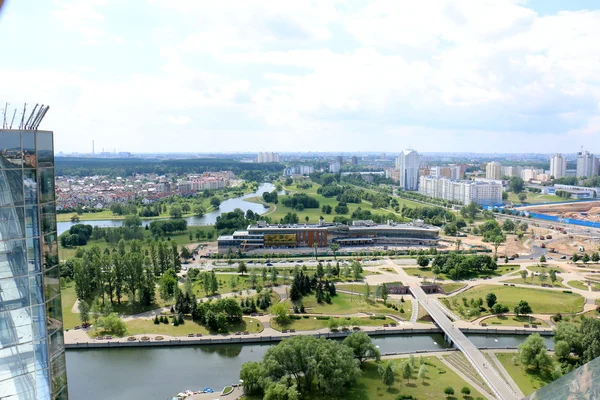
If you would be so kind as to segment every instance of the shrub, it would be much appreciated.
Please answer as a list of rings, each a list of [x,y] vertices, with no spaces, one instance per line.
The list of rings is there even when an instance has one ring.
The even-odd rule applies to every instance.
[[[573,292],[570,290],[563,290],[563,293],[569,293],[569,294]]]

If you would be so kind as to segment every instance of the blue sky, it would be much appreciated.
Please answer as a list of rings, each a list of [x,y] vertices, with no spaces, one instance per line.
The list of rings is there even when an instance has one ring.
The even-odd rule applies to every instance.
[[[94,139],[97,151],[104,149],[138,152],[312,151],[377,151],[398,152],[409,145],[422,152],[574,152],[581,146],[600,153],[600,14],[598,1],[520,0],[339,1],[223,0],[217,2],[198,0],[8,0],[0,13],[0,101],[19,102],[51,104],[51,108],[41,127],[54,130],[57,152],[90,151]]]

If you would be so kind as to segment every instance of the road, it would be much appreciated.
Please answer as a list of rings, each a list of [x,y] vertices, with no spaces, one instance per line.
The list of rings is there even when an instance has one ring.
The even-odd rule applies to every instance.
[[[437,325],[441,328],[452,341],[455,346],[461,351],[485,381],[499,400],[515,400],[519,398],[513,389],[509,387],[496,370],[486,360],[484,356],[476,347],[452,322],[443,311],[437,302],[429,301],[428,297],[418,284],[411,284],[410,290],[435,321]]]

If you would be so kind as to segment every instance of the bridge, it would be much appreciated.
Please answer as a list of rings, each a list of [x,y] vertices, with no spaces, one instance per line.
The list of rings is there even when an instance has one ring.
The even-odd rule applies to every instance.
[[[450,340],[465,356],[499,400],[515,400],[520,398],[515,391],[504,381],[500,375],[477,348],[452,322],[448,317],[446,312],[435,298],[430,299],[419,285],[415,283],[410,285],[410,291],[425,309]]]

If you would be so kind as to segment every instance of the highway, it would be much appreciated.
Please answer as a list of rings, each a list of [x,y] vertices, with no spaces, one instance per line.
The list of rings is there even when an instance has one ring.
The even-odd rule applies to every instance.
[[[446,315],[437,301],[431,300],[428,297],[418,284],[414,283],[410,287],[410,291],[435,321],[437,325],[441,328],[452,341],[452,342],[465,356],[488,385],[498,399],[503,400],[515,400],[520,398],[515,391],[502,379],[498,371],[486,360],[484,356],[476,347],[452,322]]]

